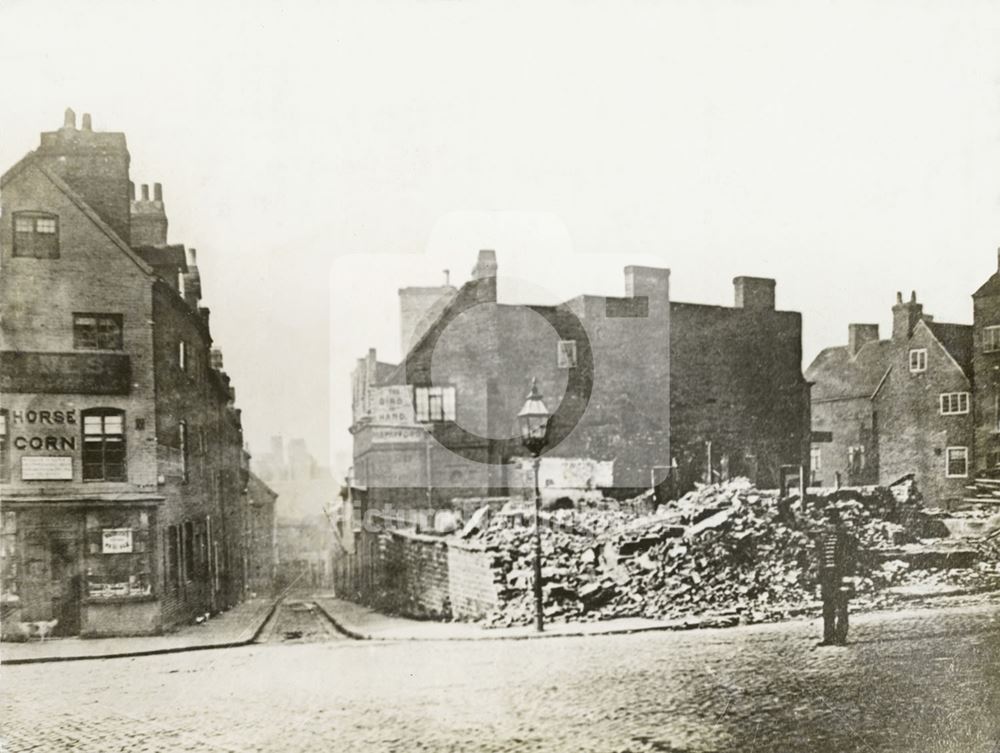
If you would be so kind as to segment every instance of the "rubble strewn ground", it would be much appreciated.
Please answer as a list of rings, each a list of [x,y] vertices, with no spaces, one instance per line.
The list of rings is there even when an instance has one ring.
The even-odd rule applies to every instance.
[[[756,489],[745,479],[700,488],[646,516],[636,513],[643,505],[624,503],[545,512],[542,516],[544,611],[549,621],[585,621],[637,616],[668,619],[710,616],[719,625],[781,620],[816,607],[815,537],[823,526],[825,506],[834,504],[860,544],[853,608],[882,608],[915,595],[948,587],[984,590],[1000,589],[1000,540],[983,538],[957,540],[948,538],[944,524],[925,510],[915,485],[908,478],[890,488],[870,487],[840,490],[783,499],[776,492]],[[522,509],[497,514],[475,534],[491,556],[501,604],[484,622],[492,627],[527,624],[533,620],[533,531],[531,513]]]

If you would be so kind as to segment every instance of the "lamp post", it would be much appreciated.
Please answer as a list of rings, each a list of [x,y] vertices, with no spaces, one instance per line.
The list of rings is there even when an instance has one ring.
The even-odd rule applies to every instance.
[[[551,416],[543,401],[536,382],[533,378],[530,392],[524,405],[518,415],[518,421],[523,445],[530,453],[533,459],[534,493],[534,593],[536,616],[536,628],[540,633],[544,628],[541,561],[540,510],[541,501],[539,483],[540,456],[548,441],[549,424]]]

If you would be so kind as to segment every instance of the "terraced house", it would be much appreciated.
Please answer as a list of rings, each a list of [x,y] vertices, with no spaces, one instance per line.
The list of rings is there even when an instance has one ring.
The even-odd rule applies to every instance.
[[[109,635],[150,634],[238,601],[247,587],[248,553],[244,551],[247,509],[248,455],[244,450],[240,412],[219,352],[212,349],[208,309],[201,305],[201,284],[194,250],[166,243],[168,222],[159,183],[136,198],[129,174],[130,157],[124,134],[94,131],[88,114],[77,129],[75,113],[68,109],[62,129],[42,134],[40,146],[9,169],[0,180],[0,296],[2,319],[0,330],[0,493],[2,497],[2,610],[5,624],[58,619],[55,634]]]

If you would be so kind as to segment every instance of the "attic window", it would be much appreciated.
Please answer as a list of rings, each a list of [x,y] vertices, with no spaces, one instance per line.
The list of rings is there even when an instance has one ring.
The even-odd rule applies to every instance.
[[[916,373],[925,372],[927,369],[927,349],[915,349],[909,351],[909,369],[911,373]]]
[[[20,257],[37,258],[42,259],[59,257],[59,246],[58,219],[56,215],[37,212],[16,212],[14,216],[14,232],[13,255]]]

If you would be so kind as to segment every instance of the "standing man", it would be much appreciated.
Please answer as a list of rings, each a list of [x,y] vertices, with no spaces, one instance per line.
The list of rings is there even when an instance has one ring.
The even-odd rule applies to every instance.
[[[856,546],[854,538],[844,527],[837,507],[832,503],[826,508],[827,522],[818,539],[818,572],[823,603],[824,637],[819,646],[846,645],[848,628],[848,602],[853,593],[853,577]]]

